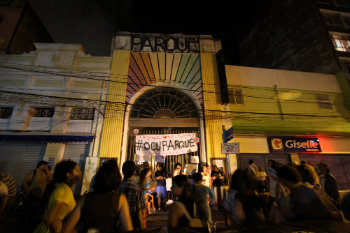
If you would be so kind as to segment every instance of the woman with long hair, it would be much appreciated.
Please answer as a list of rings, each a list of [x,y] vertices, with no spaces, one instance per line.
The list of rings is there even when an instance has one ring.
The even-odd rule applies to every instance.
[[[87,194],[76,207],[68,219],[66,226],[62,232],[73,232],[80,220],[82,232],[86,232],[90,229],[94,229],[100,232],[132,231],[133,229],[132,223],[129,210],[128,202],[124,194],[119,194],[116,192],[121,182],[121,175],[118,168],[116,160],[111,160],[107,161],[101,166],[96,175],[93,185],[93,191]]]
[[[143,219],[144,229],[146,229],[147,225],[147,216],[152,214],[152,209],[154,209],[154,200],[153,196],[150,192],[150,184],[152,172],[151,168],[144,168],[140,173],[140,177],[139,184],[140,186],[143,190],[146,208],[144,210]]]
[[[61,232],[62,230],[63,221],[68,214],[73,210],[76,204],[72,190],[72,186],[81,179],[82,173],[77,163],[71,160],[63,160],[56,165],[54,171],[53,180],[55,187],[50,195],[42,220],[38,227],[34,231],[34,233],[53,232]]]

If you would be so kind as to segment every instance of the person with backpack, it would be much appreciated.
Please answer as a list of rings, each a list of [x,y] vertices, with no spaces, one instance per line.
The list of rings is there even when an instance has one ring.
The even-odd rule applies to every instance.
[[[52,175],[49,169],[47,161],[42,160],[37,164],[36,168],[27,173],[24,179],[22,187],[25,193],[25,198],[24,203],[23,210],[20,222],[23,230],[32,232],[34,228],[39,222],[40,220],[40,209],[41,201],[47,185],[52,179]]]
[[[74,161],[67,159],[69,160],[63,160],[56,165],[54,170],[53,181],[55,185],[53,191],[50,193],[48,202],[47,202],[45,210],[40,223],[34,231],[34,233],[57,232],[61,232],[66,218],[72,211],[75,208],[76,202],[73,195],[72,186],[77,182],[81,180],[82,173],[78,164]]]

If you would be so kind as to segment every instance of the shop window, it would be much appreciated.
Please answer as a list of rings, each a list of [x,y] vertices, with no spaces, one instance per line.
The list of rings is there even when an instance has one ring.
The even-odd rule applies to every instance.
[[[229,97],[230,103],[235,104],[244,104],[243,92],[241,88],[229,88]]]
[[[41,107],[31,107],[30,110],[29,110],[32,117],[53,117],[55,110],[55,108]]]
[[[329,110],[333,109],[331,101],[329,96],[324,94],[316,94],[316,99],[320,109],[329,109]]]
[[[95,108],[72,108],[71,114],[70,115],[70,119],[73,120],[93,120],[94,118],[94,116]]]
[[[13,110],[13,107],[0,107],[0,119],[7,119],[11,118]]]

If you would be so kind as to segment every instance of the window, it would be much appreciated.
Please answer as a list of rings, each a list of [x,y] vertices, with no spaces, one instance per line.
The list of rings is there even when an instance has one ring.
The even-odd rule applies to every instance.
[[[326,13],[322,13],[322,15],[326,25],[332,27],[343,27],[343,23],[342,18],[339,14]]]
[[[70,119],[73,120],[93,120],[94,118],[94,116],[95,108],[72,108],[71,114],[70,115]]]
[[[244,104],[244,102],[243,93],[241,88],[229,88],[229,99],[230,103],[235,104]]]
[[[348,0],[335,0],[335,5],[339,7],[349,8],[350,6],[350,4]]]
[[[11,118],[13,110],[13,107],[0,107],[0,119],[7,119]]]
[[[330,35],[332,36],[333,43],[337,51],[346,52],[350,52],[350,37],[345,35],[335,34]]]
[[[32,117],[53,117],[55,110],[55,108],[41,107],[31,107],[30,110],[29,110]]]
[[[330,99],[328,95],[322,94],[316,94],[316,99],[320,109],[329,109],[329,110],[333,109],[333,107]]]

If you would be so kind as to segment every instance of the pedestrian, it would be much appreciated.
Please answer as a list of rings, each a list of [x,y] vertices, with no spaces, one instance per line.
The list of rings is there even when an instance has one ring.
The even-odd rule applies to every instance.
[[[8,210],[12,209],[13,205],[15,201],[17,190],[16,186],[16,182],[15,180],[10,174],[6,173],[0,173],[0,180],[4,183],[5,183],[8,189],[8,199],[6,209]]]
[[[319,173],[319,178],[322,189],[332,198],[337,206],[339,206],[340,202],[339,191],[337,181],[334,175],[330,173],[330,166],[328,163],[324,162],[321,162],[317,164],[317,165],[319,169],[320,175]]]
[[[23,184],[23,188],[26,196],[24,202],[23,207],[23,211],[21,217],[20,224],[23,230],[29,231],[33,231],[40,221],[40,212],[41,208],[40,207],[42,199],[44,193],[48,183],[52,180],[52,175],[49,169],[47,161],[42,160],[37,164],[36,168],[27,173],[24,179]]]
[[[231,179],[230,188],[228,194],[225,199],[224,204],[224,210],[227,216],[228,224],[231,227],[236,228],[245,225],[250,227],[254,227],[260,224],[266,223],[266,216],[265,211],[267,208],[263,199],[261,195],[257,191],[257,180],[253,173],[247,169],[238,169],[232,174]]]
[[[146,229],[147,227],[147,216],[152,214],[152,213],[154,209],[154,202],[152,193],[150,190],[150,184],[152,173],[152,172],[151,168],[147,167],[140,172],[140,179],[139,184],[143,191],[145,202],[146,207],[143,212],[143,229]]]
[[[268,170],[269,194],[269,195],[272,200],[271,199],[271,203],[272,203],[276,200],[278,196],[278,192],[279,186],[277,174],[277,168],[282,165],[281,164],[274,160],[270,160],[269,158],[267,165],[268,167],[267,172]]]
[[[212,222],[211,214],[210,203],[215,201],[215,196],[211,189],[204,185],[205,180],[203,178],[202,174],[198,172],[198,173],[193,174],[192,177],[194,181],[194,183],[191,188],[191,195],[192,199],[196,204],[198,212],[198,216],[201,220],[203,225],[206,225],[208,221]]]
[[[209,171],[208,166],[205,162],[202,166],[202,170],[201,174],[203,178],[204,181],[203,184],[204,185],[209,188],[211,188],[211,176]]]
[[[258,176],[258,172],[259,170],[257,166],[254,161],[255,160],[249,160],[248,170],[256,177]]]
[[[2,209],[1,213],[0,222],[0,231],[1,233],[6,224],[7,220],[11,214],[13,209],[16,197],[17,192],[15,179],[9,174],[7,173],[0,173],[0,180],[3,184],[2,188],[4,189],[6,188],[7,190],[6,195],[2,195],[1,199],[2,205],[1,209]]]
[[[62,232],[66,233],[70,233],[78,229],[82,232],[88,232],[93,229],[98,230],[98,232],[119,232],[132,231],[133,229],[129,209],[128,202],[124,194],[118,194],[117,191],[121,182],[121,177],[116,160],[112,159],[103,163],[96,174],[93,185],[93,191],[83,196],[70,215]]]
[[[217,209],[220,209],[222,206],[223,198],[223,194],[224,176],[223,171],[218,169],[217,165],[213,165],[213,168],[211,172],[212,183],[212,187],[214,191],[216,198]]]
[[[189,178],[185,175],[178,175],[172,178],[172,185],[171,189],[176,201],[172,204],[169,211],[168,222],[168,228],[169,232],[176,231],[180,228],[188,227],[193,226],[203,226],[200,219],[194,220],[194,202],[191,196],[190,185]]]
[[[268,180],[267,173],[265,171],[263,166],[260,166],[257,174],[258,180],[258,191],[262,193],[268,191]]]
[[[143,190],[134,180],[136,173],[137,168],[135,163],[132,161],[125,161],[122,167],[122,173],[123,171],[124,178],[119,187],[118,192],[125,195],[128,201],[130,213],[134,230],[143,230],[143,211],[145,208],[145,201],[143,193]]]
[[[61,232],[63,227],[63,221],[68,214],[73,210],[76,204],[72,190],[72,186],[77,182],[81,180],[82,173],[78,164],[71,160],[63,160],[55,166],[53,177],[53,180],[55,187],[50,196],[40,223],[33,233],[54,232]]]
[[[313,166],[306,163],[298,165],[296,167],[300,173],[301,174],[303,183],[306,183],[310,185],[314,186],[314,188],[321,188],[321,187],[318,176]]]
[[[163,201],[164,210],[166,207],[166,200],[167,202],[166,195],[166,174],[164,169],[164,165],[162,163],[158,163],[156,167],[157,171],[155,173],[156,187],[156,191],[158,207],[158,211],[162,210],[161,209],[162,199]]]
[[[173,173],[173,177],[178,176],[176,175],[181,175],[185,174],[183,173],[181,164],[179,162],[175,163],[175,167],[174,165],[175,168]]]
[[[277,168],[277,174],[280,181],[281,181],[282,187],[286,187],[287,192],[282,194],[279,203],[279,210],[286,221],[294,220],[295,221],[329,220],[344,221],[341,212],[331,199],[322,189],[316,188],[306,182],[302,183],[302,176],[295,166],[291,165],[283,165]]]
[[[348,192],[343,198],[341,202],[341,209],[343,212],[345,219],[348,219],[346,220],[350,221],[350,193]]]
[[[0,232],[3,232],[3,229],[5,225],[6,221],[6,209],[8,198],[8,188],[6,184],[0,180]]]

